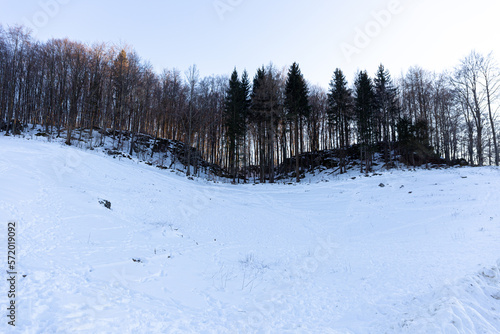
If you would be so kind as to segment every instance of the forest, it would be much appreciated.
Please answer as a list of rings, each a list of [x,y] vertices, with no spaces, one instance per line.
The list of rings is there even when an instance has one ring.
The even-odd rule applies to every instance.
[[[231,74],[201,77],[195,64],[184,72],[168,68],[159,74],[131,48],[102,44],[89,45],[65,39],[54,39],[44,42],[36,41],[25,27],[0,27],[0,128],[7,135],[17,135],[27,126],[42,126],[47,134],[65,138],[67,145],[71,145],[83,128],[90,139],[94,131],[113,138],[116,149],[134,152],[134,143],[141,134],[182,142],[198,151],[206,162],[220,166],[224,173],[235,180],[246,181],[250,174],[258,175],[260,182],[274,182],[278,169],[286,169],[297,181],[308,163],[307,158],[323,151],[333,151],[339,159],[338,170],[345,173],[347,157],[354,151],[361,163],[361,170],[369,172],[375,152],[379,151],[388,167],[397,159],[413,166],[437,159],[451,165],[461,160],[477,166],[500,164],[497,134],[500,85],[499,69],[492,54],[486,55],[473,51],[448,71],[437,73],[415,66],[394,78],[382,64],[371,74],[367,71],[356,72],[354,82],[349,83],[341,69],[324,69],[332,72],[332,80],[328,88],[310,84],[297,63],[283,69],[272,64],[261,66],[254,75],[234,68]],[[193,173],[188,162],[187,175]],[[98,140],[89,145],[101,145]]]

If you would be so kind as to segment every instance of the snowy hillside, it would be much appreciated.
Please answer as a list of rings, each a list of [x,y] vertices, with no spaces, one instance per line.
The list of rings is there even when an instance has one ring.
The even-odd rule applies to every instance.
[[[369,178],[357,174],[322,176],[297,185],[242,185],[218,184],[186,177],[127,159],[115,159],[95,151],[84,151],[58,144],[0,136],[0,205],[2,270],[6,270],[7,222],[17,221],[17,310],[15,331],[6,323],[8,282],[3,278],[0,283],[2,316],[0,332],[39,333],[466,333],[494,333],[500,330],[500,168],[459,168],[455,169],[383,172]],[[110,210],[103,206],[104,200],[111,202]]]

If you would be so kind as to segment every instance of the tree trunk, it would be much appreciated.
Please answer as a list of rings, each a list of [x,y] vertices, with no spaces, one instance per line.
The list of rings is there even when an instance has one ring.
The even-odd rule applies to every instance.
[[[486,85],[487,101],[488,107],[489,117],[492,134],[495,158],[495,165],[499,167],[499,151],[497,143],[496,133],[495,128],[495,124],[491,106],[491,97],[488,82],[487,80]]]
[[[295,151],[296,161],[295,168],[296,178],[296,182],[298,183],[300,182],[299,167],[299,158],[300,160],[299,151],[299,118],[298,113],[295,117]]]

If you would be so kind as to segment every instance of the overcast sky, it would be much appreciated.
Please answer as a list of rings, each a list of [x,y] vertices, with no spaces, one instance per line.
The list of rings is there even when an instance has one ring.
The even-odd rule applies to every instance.
[[[335,68],[341,68],[351,83],[357,69],[367,70],[372,76],[381,62],[396,76],[415,64],[434,72],[451,68],[473,49],[486,54],[493,50],[496,59],[500,61],[500,1],[496,0],[354,0],[350,1],[288,0],[123,0],[119,1],[87,0],[1,0],[0,22],[3,26],[23,24],[32,28],[36,37],[41,40],[66,37],[91,44],[96,41],[131,45],[143,59],[150,62],[158,72],[165,68],[177,68],[182,71],[196,63],[202,76],[213,74],[230,74],[235,65],[240,72],[246,68],[252,78],[257,67],[272,61],[277,67],[290,66],[294,61],[298,62],[306,79],[312,83],[327,87]]]

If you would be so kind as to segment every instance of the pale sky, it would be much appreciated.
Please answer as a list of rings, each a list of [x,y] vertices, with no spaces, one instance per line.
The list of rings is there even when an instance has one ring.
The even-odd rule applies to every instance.
[[[500,62],[500,0],[354,0],[350,1],[288,0],[123,0],[119,1],[87,0],[0,0],[0,22],[3,26],[21,24],[32,27],[37,39],[64,38],[90,43],[103,42],[131,45],[143,59],[150,62],[159,73],[165,68],[177,68],[183,72],[193,64],[197,65],[202,76],[213,74],[230,74],[235,65],[240,72],[246,68],[252,78],[259,66],[272,62],[279,68],[298,62],[306,79],[327,88],[335,68],[341,68],[351,84],[357,70],[367,70],[372,76],[381,62],[396,77],[413,65],[437,72],[452,68],[473,49],[486,54],[493,50],[496,59]]]

